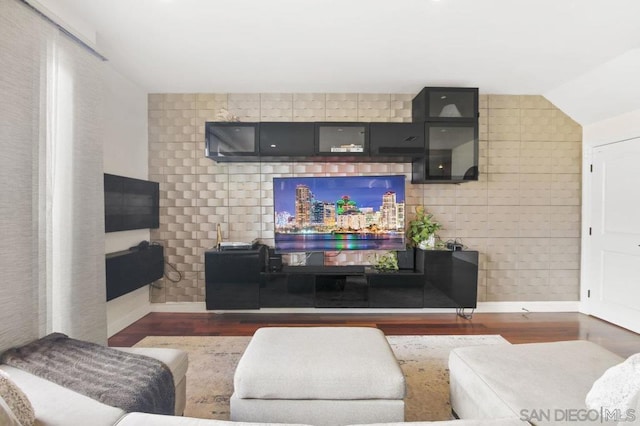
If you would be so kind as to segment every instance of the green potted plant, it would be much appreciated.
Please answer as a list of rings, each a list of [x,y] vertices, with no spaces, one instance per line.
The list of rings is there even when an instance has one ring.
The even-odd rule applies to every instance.
[[[399,270],[398,263],[396,253],[393,251],[389,251],[380,255],[374,254],[370,261],[373,268],[380,272],[390,272]]]
[[[419,205],[415,210],[416,214],[415,218],[409,222],[406,235],[413,247],[417,247],[423,249],[435,247],[435,239],[437,231],[442,228],[442,225],[433,219],[433,215],[427,212],[425,208]]]

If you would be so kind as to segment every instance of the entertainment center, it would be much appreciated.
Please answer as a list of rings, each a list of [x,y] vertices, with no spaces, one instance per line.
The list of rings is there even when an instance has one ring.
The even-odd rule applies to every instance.
[[[390,272],[379,272],[369,266],[358,265],[330,266],[320,265],[284,266],[278,270],[271,268],[267,246],[258,245],[250,250],[209,250],[205,252],[206,305],[208,310],[281,308],[475,308],[477,297],[478,251],[424,250],[415,249],[415,262],[413,268]]]
[[[317,253],[362,250],[395,251],[402,259],[399,271],[381,272],[368,265],[324,265],[324,261],[311,265],[282,265],[282,260],[265,246],[258,245],[249,250],[210,250],[205,252],[206,309],[313,308],[475,308],[477,297],[478,251],[407,249],[405,239],[407,204],[405,196],[405,175],[383,176],[290,176],[273,178],[274,253],[307,253],[307,258]],[[205,155],[216,162],[325,161],[411,163],[411,183],[462,183],[478,179],[478,88],[425,87],[412,101],[412,122],[214,122],[205,123]]]

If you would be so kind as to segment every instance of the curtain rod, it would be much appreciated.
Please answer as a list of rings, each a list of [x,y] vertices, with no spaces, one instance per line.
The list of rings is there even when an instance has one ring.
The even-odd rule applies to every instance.
[[[47,14],[41,10],[42,6],[38,7],[30,2],[29,0],[18,0],[21,2],[32,10],[45,20],[55,26],[61,32],[74,42],[86,50],[91,54],[103,61],[108,61],[108,59],[97,51],[97,50],[67,29]]]

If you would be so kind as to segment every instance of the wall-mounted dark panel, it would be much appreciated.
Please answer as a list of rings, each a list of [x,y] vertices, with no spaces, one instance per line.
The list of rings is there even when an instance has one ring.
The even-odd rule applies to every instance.
[[[297,156],[312,156],[314,153],[314,123],[306,122],[266,122],[260,123],[259,144],[260,156],[274,156],[278,157]]]
[[[109,174],[104,174],[105,232],[110,232],[137,229],[159,228],[159,183]]]
[[[425,156],[425,150],[424,125],[421,123],[370,123],[370,151],[372,156],[392,156],[412,158]]]
[[[111,253],[106,255],[106,273],[107,301],[114,299],[151,283],[163,277],[164,271],[164,266],[163,247],[159,245],[151,245],[143,249],[132,249]]]

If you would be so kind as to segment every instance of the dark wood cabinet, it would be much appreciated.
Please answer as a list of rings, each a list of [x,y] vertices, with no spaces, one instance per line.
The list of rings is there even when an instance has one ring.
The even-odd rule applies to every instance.
[[[220,122],[207,122],[205,125],[205,155],[217,161],[245,161],[258,159],[258,149],[259,133],[260,123]]]
[[[315,128],[314,123],[302,122],[265,122],[260,123],[259,142],[259,152],[261,156],[276,157],[301,156],[312,156],[314,153],[314,132]]]
[[[372,157],[402,157],[410,159],[420,156],[424,156],[425,150],[424,125],[421,123],[371,123],[369,128],[370,132],[370,153]]]

